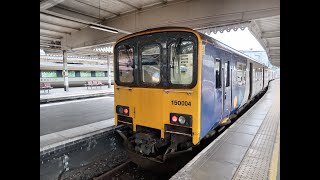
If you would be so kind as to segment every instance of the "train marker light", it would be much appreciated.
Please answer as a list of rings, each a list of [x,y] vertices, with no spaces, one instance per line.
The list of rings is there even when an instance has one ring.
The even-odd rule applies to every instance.
[[[183,114],[175,113],[170,113],[170,124],[180,125],[181,126],[192,127],[192,115]]]
[[[129,114],[130,110],[128,106],[124,106],[118,105],[116,107],[116,113],[119,113],[117,114],[122,115],[129,116]]]
[[[177,116],[172,116],[172,120],[173,122],[177,122],[178,119]]]

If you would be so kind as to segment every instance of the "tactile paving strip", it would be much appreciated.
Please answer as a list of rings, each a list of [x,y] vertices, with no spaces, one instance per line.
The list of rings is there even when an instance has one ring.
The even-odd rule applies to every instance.
[[[280,81],[275,81],[276,85],[270,90],[275,92],[269,94],[273,94],[273,97],[265,97],[273,100],[272,106],[266,116],[247,152],[236,172],[233,177],[234,180],[263,180],[268,179],[270,165],[272,157],[273,149],[277,131],[280,120],[280,96],[279,85]]]

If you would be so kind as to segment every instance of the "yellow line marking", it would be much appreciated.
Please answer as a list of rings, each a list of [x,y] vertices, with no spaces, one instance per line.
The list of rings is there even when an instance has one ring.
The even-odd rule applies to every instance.
[[[272,160],[269,171],[269,180],[276,180],[278,167],[279,154],[280,146],[279,148],[280,142],[280,124],[279,124],[276,137],[276,142],[275,142],[273,151]]]

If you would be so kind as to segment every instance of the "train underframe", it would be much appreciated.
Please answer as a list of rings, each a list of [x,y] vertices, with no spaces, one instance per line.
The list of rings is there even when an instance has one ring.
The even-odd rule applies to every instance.
[[[160,130],[155,129],[141,126],[137,126],[137,132],[133,133],[131,128],[128,128],[128,130],[123,132],[118,132],[125,141],[125,143],[128,149],[142,155],[146,157],[156,157],[168,154],[182,151],[190,149],[193,145],[191,136],[172,133],[165,133],[165,138],[160,138]]]
[[[141,126],[137,126],[137,130],[134,134],[131,127],[124,131],[117,131],[119,135],[123,138],[125,147],[127,151],[128,155],[133,162],[146,169],[151,169],[154,171],[156,166],[156,171],[163,172],[173,171],[181,167],[190,160],[193,156],[192,148],[195,146],[192,143],[192,137],[184,135],[171,133],[165,133],[165,138],[160,138],[160,130],[155,129]]]
[[[188,162],[194,157],[193,149],[197,146],[192,143],[192,128],[187,128],[169,125],[165,125],[165,130],[167,130],[163,139],[160,136],[161,131],[156,129],[141,126],[137,126],[135,134],[132,130],[132,125],[124,124],[128,126],[127,131],[117,131],[119,135],[123,138],[125,147],[131,160],[135,163],[142,167],[146,169],[150,169],[157,168],[159,172],[169,171],[173,171],[184,166]],[[212,129],[204,138],[205,139],[211,137],[217,133],[217,129],[230,123],[231,122],[228,116],[220,121],[220,123],[218,127]]]

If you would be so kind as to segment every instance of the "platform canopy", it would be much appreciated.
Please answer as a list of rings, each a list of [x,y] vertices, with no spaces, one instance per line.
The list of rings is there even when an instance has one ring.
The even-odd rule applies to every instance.
[[[151,28],[166,26],[178,26],[187,27],[198,30],[223,27],[226,31],[231,26],[245,24],[250,30],[265,49],[268,55],[270,61],[273,65],[280,66],[280,1],[278,0],[214,0],[42,0],[40,3],[40,45],[46,52],[46,49],[66,49],[70,53],[81,53],[92,56],[105,53],[102,49],[106,47],[111,47],[116,40],[128,34]],[[100,48],[100,52],[96,50]]]

